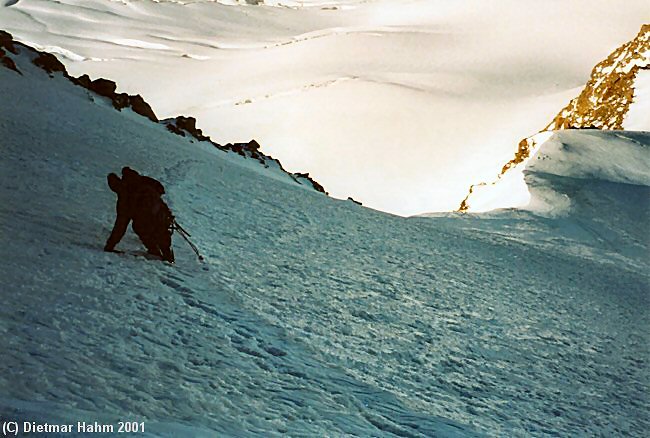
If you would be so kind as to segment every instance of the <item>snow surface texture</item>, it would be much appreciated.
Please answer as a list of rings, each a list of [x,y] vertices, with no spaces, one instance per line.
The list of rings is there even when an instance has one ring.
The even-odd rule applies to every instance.
[[[633,37],[650,12],[648,0],[627,0],[624,7],[614,0],[581,0],[541,2],[534,0],[464,0],[296,1],[278,2],[300,9],[258,6],[226,6],[210,1],[175,2],[83,0],[24,0],[0,10],[0,26],[23,42],[34,43],[62,55],[71,74],[115,79],[121,91],[141,94],[162,118],[182,114],[196,116],[199,127],[219,143],[257,139],[265,152],[278,158],[289,171],[307,171],[335,197],[352,197],[371,207],[403,215],[456,209],[472,183],[491,180],[516,149],[517,142],[547,124],[549,116],[567,103],[585,83],[593,66],[619,45]]]
[[[21,56],[16,65],[24,75],[0,67],[0,93],[13,106],[0,109],[2,156],[0,163],[0,277],[3,304],[0,308],[0,417],[29,421],[146,421],[148,434],[159,436],[338,435],[380,436],[563,435],[643,436],[650,427],[649,409],[648,216],[647,173],[604,172],[595,166],[583,174],[567,173],[562,158],[593,142],[599,147],[613,140],[612,155],[647,162],[648,134],[566,133],[553,140],[534,174],[549,181],[549,189],[570,196],[572,208],[558,219],[518,211],[403,219],[303,189],[278,171],[175,135],[127,109],[117,113],[110,103],[54,74],[52,79]],[[104,177],[126,164],[163,181],[170,204],[208,260],[200,265],[184,242],[175,236],[176,265],[100,251],[113,223],[115,198]],[[118,247],[133,253],[143,248],[131,231]]]

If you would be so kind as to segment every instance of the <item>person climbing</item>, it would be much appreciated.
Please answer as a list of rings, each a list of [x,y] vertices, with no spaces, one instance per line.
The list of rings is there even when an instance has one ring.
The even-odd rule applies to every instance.
[[[174,217],[169,208],[161,197],[165,192],[163,185],[155,179],[150,177],[141,175],[136,171],[125,166],[122,170],[122,179],[115,173],[108,174],[107,179],[109,187],[118,195],[116,210],[117,216],[111,233],[105,245],[104,250],[110,252],[116,252],[115,247],[126,233],[129,222],[133,221],[132,228],[147,249],[148,253],[171,263],[175,262],[172,247],[171,235],[173,231]]]

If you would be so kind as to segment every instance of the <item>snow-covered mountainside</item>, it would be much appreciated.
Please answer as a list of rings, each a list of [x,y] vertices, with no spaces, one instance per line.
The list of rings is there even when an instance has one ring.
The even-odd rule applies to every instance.
[[[578,97],[574,98],[539,134],[521,140],[514,157],[504,165],[494,182],[477,184],[470,187],[469,193],[460,205],[459,211],[484,211],[498,208],[523,207],[528,203],[530,196],[523,182],[523,170],[528,159],[533,156],[540,143],[549,137],[551,131],[567,129],[598,129],[613,130],[650,131],[650,24],[645,24],[634,39],[620,47],[593,69],[590,79]]]
[[[22,75],[21,71],[16,66],[14,57],[22,52],[22,56],[31,58],[33,64],[41,68],[49,74],[59,73],[74,84],[83,87],[96,96],[107,98],[115,109],[120,111],[125,107],[157,124],[159,120],[150,106],[139,94],[134,96],[123,93],[116,93],[117,85],[112,81],[102,78],[92,80],[86,75],[76,78],[69,75],[64,66],[55,56],[47,52],[41,52],[14,40],[11,34],[0,30],[0,62],[6,67]],[[254,140],[244,143],[230,143],[222,145],[215,142],[203,134],[202,130],[196,127],[196,118],[189,116],[178,116],[174,118],[165,119],[161,122],[169,131],[179,136],[191,138],[198,141],[207,143],[223,151],[236,153],[245,158],[250,158],[256,160],[266,168],[272,167],[278,171],[287,175],[298,184],[304,184],[320,192],[327,194],[324,188],[310,177],[308,173],[288,173],[279,161],[261,152],[259,143]]]
[[[542,2],[535,0],[473,0],[277,1],[292,7],[241,4],[229,6],[211,1],[20,0],[8,6],[0,0],[0,27],[12,33],[18,40],[60,56],[71,74],[112,78],[125,93],[142,95],[162,119],[182,114],[195,116],[198,125],[217,142],[258,140],[264,152],[280,159],[289,172],[307,170],[336,198],[354,197],[370,207],[402,215],[456,210],[472,183],[491,180],[512,156],[519,140],[537,131],[583,87],[593,66],[624,41],[630,40],[650,14],[648,0],[626,0],[623,8],[618,0],[581,0]]]
[[[117,425],[118,421],[142,421],[149,436],[435,436],[644,435],[650,427],[648,370],[650,337],[648,246],[648,134],[564,132],[543,146],[534,177],[538,186],[569,196],[574,207],[558,218],[529,211],[510,211],[480,215],[449,214],[433,218],[401,218],[323,196],[276,170],[187,136],[183,137],[127,108],[116,112],[113,101],[74,84],[60,72],[46,73],[26,49],[17,54],[6,51],[0,73],[1,108],[0,213],[0,352],[0,416],[3,421],[66,424],[80,421]],[[127,256],[101,251],[114,219],[115,196],[106,186],[106,174],[127,165],[163,181],[171,207],[208,260],[200,264],[182,240],[175,236],[176,266],[138,257],[142,245],[130,231],[119,246]],[[566,163],[590,145],[598,144],[605,160],[614,149],[620,168],[593,165],[581,158],[582,174]],[[5,68],[10,57],[17,70]]]

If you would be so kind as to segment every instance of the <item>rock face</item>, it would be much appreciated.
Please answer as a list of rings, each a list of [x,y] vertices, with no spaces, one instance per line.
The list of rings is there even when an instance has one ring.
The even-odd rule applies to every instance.
[[[592,71],[590,79],[579,96],[571,100],[569,104],[540,132],[569,129],[590,129],[619,130],[623,129],[623,122],[633,101],[635,81],[640,71],[645,70],[650,71],[650,24],[644,24],[639,33],[634,39],[615,50],[608,58],[596,65]],[[520,141],[514,157],[504,166],[494,182],[477,184],[470,187],[468,194],[457,210],[462,212],[469,211],[471,207],[472,195],[476,187],[494,184],[508,171],[529,158],[536,144],[532,136]]]
[[[650,70],[650,24],[644,24],[636,38],[617,49],[606,59],[598,64],[593,70],[590,79],[579,96],[573,99],[553,120],[544,130],[550,130],[590,128],[617,130],[623,129],[623,120],[634,97],[634,84],[639,70]]]

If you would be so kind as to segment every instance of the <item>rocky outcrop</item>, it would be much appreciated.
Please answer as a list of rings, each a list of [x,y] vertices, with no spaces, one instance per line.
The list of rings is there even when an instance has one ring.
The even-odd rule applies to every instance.
[[[259,151],[260,147],[259,143],[254,139],[246,143],[229,143],[224,146],[226,149],[234,152],[239,154],[243,156],[247,156],[257,160],[264,164],[266,156]]]
[[[650,70],[650,24],[644,24],[639,33],[634,39],[618,48],[606,59],[595,66],[589,80],[579,96],[571,100],[541,132],[568,129],[592,129],[619,130],[623,129],[623,122],[633,100],[635,80],[640,70]],[[468,194],[459,207],[459,211],[464,212],[469,210],[473,193],[476,187],[494,184],[507,172],[530,157],[531,153],[537,145],[531,136],[520,141],[514,157],[504,166],[494,182],[477,184],[470,187]]]
[[[132,110],[136,113],[148,118],[153,121],[157,122],[158,120],[150,105],[145,101],[143,97],[138,94],[137,95],[129,96],[129,104]]]
[[[22,74],[18,69],[14,61],[8,56],[5,51],[7,51],[14,54],[18,53],[13,43],[11,35],[4,31],[0,31],[0,63],[5,67],[18,73],[22,75]]]
[[[309,173],[294,173],[293,175],[295,179],[299,180],[302,179],[306,181],[311,184],[313,188],[317,191],[325,194],[328,195],[328,192],[325,191],[324,187],[317,182],[312,178],[310,177]]]
[[[37,56],[32,60],[33,64],[39,67],[45,71],[50,74],[58,72],[67,73],[65,66],[53,55],[49,53],[43,52],[39,52]]]
[[[195,138],[200,141],[210,141],[209,137],[203,135],[202,130],[196,127],[196,120],[194,117],[178,116],[173,119],[166,119],[162,121],[169,131],[178,135],[183,136],[188,135]]]
[[[619,130],[623,129],[623,120],[633,99],[635,78],[640,70],[650,70],[650,24],[645,24],[635,39],[618,48],[606,59],[598,64],[592,71],[590,79],[579,96],[573,99],[553,120],[544,130],[577,129],[589,128]]]
[[[77,78],[71,78],[72,82],[89,90],[98,95],[108,98],[112,103],[115,109],[120,110],[124,108],[131,108],[134,112],[143,116],[155,122],[159,121],[149,104],[139,95],[129,95],[126,93],[116,93],[117,85],[115,82],[103,78],[99,78],[95,80],[91,80],[87,75],[83,75]]]
[[[14,44],[14,41],[12,35],[7,32],[0,30],[0,47],[6,49],[10,52],[14,54],[18,54],[18,51]]]
[[[162,120],[161,122],[170,132],[183,137],[190,137],[198,141],[210,143],[215,147],[221,150],[236,153],[246,158],[251,158],[256,160],[266,167],[275,166],[288,175],[299,184],[307,183],[316,190],[327,195],[324,187],[310,177],[308,173],[291,173],[286,171],[278,160],[261,152],[261,145],[254,139],[246,143],[228,143],[223,145],[213,141],[210,137],[203,134],[202,130],[196,127],[196,118],[188,116],[176,116],[178,117]]]
[[[0,63],[5,67],[18,73],[22,75],[22,74],[18,69],[14,61],[9,57],[5,54],[4,48],[0,47]]]

